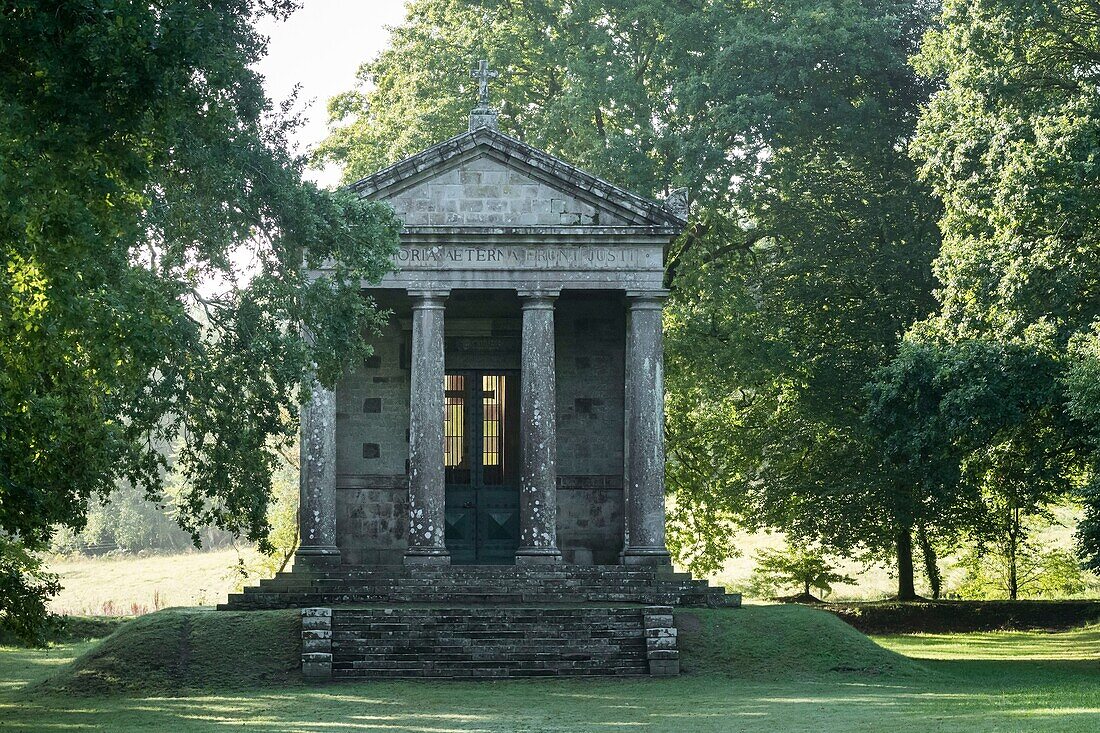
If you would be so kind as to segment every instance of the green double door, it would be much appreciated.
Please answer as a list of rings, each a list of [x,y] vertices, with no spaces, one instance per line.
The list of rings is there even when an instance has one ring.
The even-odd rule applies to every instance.
[[[515,372],[471,370],[448,372],[445,377],[445,447],[446,517],[445,540],[453,564],[512,564],[519,540],[519,377]]]

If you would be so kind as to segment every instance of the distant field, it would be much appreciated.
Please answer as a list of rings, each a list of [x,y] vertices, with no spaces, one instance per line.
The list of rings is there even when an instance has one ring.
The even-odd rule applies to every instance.
[[[879,600],[896,594],[896,582],[891,568],[884,565],[868,566],[855,561],[837,560],[836,564],[840,572],[857,580],[854,584],[836,584],[832,595],[827,598],[831,601],[852,601]],[[737,535],[734,544],[741,554],[727,562],[723,568],[709,579],[734,590],[743,590],[751,575],[755,564],[754,555],[761,549],[783,547],[782,535],[762,533]],[[1067,507],[1060,507],[1053,510],[1056,523],[1036,533],[1035,540],[1037,545],[1045,548],[1072,551],[1074,547],[1073,534],[1080,511]],[[940,568],[948,591],[962,579],[963,571],[956,567],[956,557],[946,557],[940,559]],[[916,582],[918,593],[927,596],[931,593],[918,566]]]
[[[63,589],[51,605],[54,611],[73,615],[135,615],[166,607],[212,605],[224,601],[227,595],[240,581],[239,575],[232,571],[238,560],[238,553],[231,549],[210,552],[196,552],[173,555],[55,558],[49,562],[49,568],[60,575]]]

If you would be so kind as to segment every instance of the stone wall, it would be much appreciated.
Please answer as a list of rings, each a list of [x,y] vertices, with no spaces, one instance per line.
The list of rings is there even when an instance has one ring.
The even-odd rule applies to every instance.
[[[406,344],[408,337],[395,317],[386,328],[381,338],[374,340],[375,353],[337,386],[336,454],[337,466],[336,481],[337,541],[344,563],[390,564],[400,562],[407,545],[407,464],[410,394]]]
[[[623,545],[623,454],[625,311],[621,297],[608,293],[587,295],[567,292],[559,298],[555,314],[556,328],[558,459],[558,540],[565,561],[576,563],[616,564]]]

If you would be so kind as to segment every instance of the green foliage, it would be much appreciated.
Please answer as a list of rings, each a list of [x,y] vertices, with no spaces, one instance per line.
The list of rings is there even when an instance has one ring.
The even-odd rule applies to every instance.
[[[756,590],[759,597],[771,596],[784,589],[796,588],[800,590],[802,597],[808,599],[813,589],[817,589],[827,595],[832,592],[832,586],[837,583],[855,583],[853,578],[837,573],[835,567],[827,561],[825,555],[819,551],[807,548],[789,547],[783,550],[763,549],[756,554],[756,563],[750,583],[751,587]]]
[[[1069,363],[1064,376],[1068,401],[1067,409],[1071,415],[1083,425],[1088,445],[1091,449],[1087,454],[1086,474],[1089,480],[1082,490],[1085,513],[1078,525],[1077,534],[1077,551],[1085,566],[1095,572],[1100,572],[1100,324],[1090,332],[1076,335],[1070,342]]]
[[[674,294],[666,311],[668,382],[668,483],[678,501],[670,541],[680,560],[699,570],[713,569],[730,555],[730,522],[775,527],[846,550],[862,544],[889,554],[903,526],[890,497],[898,490],[862,417],[865,379],[894,354],[900,333],[933,309],[931,263],[939,247],[938,207],[905,150],[930,87],[907,64],[932,16],[926,3],[842,0],[709,3],[417,0],[387,51],[361,68],[358,85],[329,105],[337,125],[319,153],[324,160],[343,164],[350,180],[462,130],[475,97],[467,69],[479,57],[504,73],[494,87],[503,130],[646,195],[681,185],[691,189],[697,209],[688,232],[669,252],[666,279]]]
[[[709,575],[720,571],[725,560],[741,556],[733,542],[737,525],[736,518],[719,506],[701,505],[697,503],[682,504],[678,502],[666,503],[668,529],[667,542],[668,548],[679,564],[697,575]]]
[[[360,292],[361,281],[377,281],[388,268],[400,225],[389,208],[359,201],[351,193],[322,191],[302,180],[303,161],[288,156],[286,139],[297,122],[287,107],[273,110],[252,67],[266,46],[251,24],[257,14],[283,16],[294,8],[285,0],[176,1],[147,5],[85,0],[58,3],[26,1],[0,8],[0,161],[0,446],[0,529],[32,549],[45,547],[56,527],[82,528],[90,502],[126,482],[156,501],[163,499],[167,458],[163,447],[182,437],[174,468],[186,481],[174,516],[194,538],[209,524],[266,546],[268,498],[279,449],[293,441],[302,379],[314,369],[323,384],[332,385],[346,365],[370,352],[363,337],[376,330],[382,315]],[[301,265],[325,269],[320,278],[308,279]]]
[[[492,84],[491,102],[502,111],[501,130],[646,195],[667,185],[669,172],[680,169],[669,149],[675,141],[659,131],[672,106],[664,91],[671,78],[668,53],[683,36],[676,24],[692,22],[697,10],[652,0],[604,2],[549,0],[416,0],[408,5],[406,22],[393,30],[390,47],[360,69],[355,88],[333,99],[328,108],[337,127],[317,152],[319,159],[343,164],[345,180],[354,180],[466,130],[468,112],[476,102],[476,83],[468,74],[476,60],[484,58],[503,75]]]
[[[1041,638],[1051,631],[1073,629],[1075,635],[1093,636],[1100,632],[1096,625],[1100,619],[1100,602],[1095,600],[1019,601],[992,600],[988,601],[948,600],[931,602],[927,601],[905,602],[890,601],[831,604],[826,608],[863,633],[874,635],[892,634],[909,635],[940,634],[962,634],[962,639],[941,639],[948,646],[961,641],[964,647],[968,636],[986,653],[1013,659],[1013,653],[1027,654],[1026,649],[999,643],[983,643],[977,632],[997,631],[1004,642],[1017,635],[1005,635],[1005,631],[1043,630],[1034,636]],[[1053,651],[1037,649],[1037,653],[1049,658]],[[1071,654],[1077,653],[1064,647]]]
[[[947,0],[939,26],[929,35],[916,63],[923,73],[946,80],[922,117],[913,150],[923,164],[923,174],[944,203],[944,248],[937,266],[944,317],[958,329],[1017,335],[1039,323],[1052,326],[1058,343],[1090,328],[1100,315],[1100,234],[1094,224],[1100,216],[1100,173],[1094,160],[1100,151],[1100,101],[1095,92],[1100,76],[1100,9],[1093,1]]]
[[[257,577],[271,577],[285,569],[299,544],[300,524],[298,520],[300,495],[298,466],[284,461],[273,476],[273,489],[268,511],[268,522],[271,528],[268,537],[271,550],[254,555],[238,555],[237,563],[233,568],[238,591],[251,579]],[[290,450],[286,455],[297,455],[297,450]]]
[[[692,132],[683,164],[708,173],[699,190],[712,191],[716,205],[703,212],[670,258],[670,284],[675,293],[667,311],[669,483],[681,504],[720,505],[752,528],[778,527],[798,542],[817,541],[844,553],[862,546],[888,556],[906,525],[894,507],[896,494],[905,492],[883,460],[874,434],[862,423],[863,385],[873,370],[893,356],[899,333],[932,308],[930,264],[938,248],[937,204],[916,180],[914,165],[902,151],[928,88],[907,67],[928,19],[923,6],[897,3],[767,3],[751,6],[720,4],[697,28],[707,68],[691,76]],[[719,193],[715,182],[743,181]]]
[[[26,645],[42,646],[60,629],[60,618],[47,610],[48,599],[61,589],[57,575],[46,572],[42,560],[21,543],[0,534],[0,634],[13,637]]]
[[[164,501],[150,501],[140,488],[123,484],[114,489],[106,500],[89,504],[83,529],[78,532],[65,527],[56,532],[51,542],[51,551],[64,554],[82,552],[94,547],[100,552],[116,549],[125,552],[158,551],[181,552],[194,545],[192,536],[180,528],[175,518],[174,498],[178,481],[176,476],[170,474],[165,490]],[[223,547],[232,542],[232,534],[212,527],[199,529],[199,537],[202,547],[209,549]]]
[[[973,374],[973,389],[986,391],[988,382],[1001,382],[1010,405],[1027,390],[1034,391],[1031,407],[1006,422],[965,458],[965,469],[980,484],[995,516],[1015,507],[1027,513],[1053,495],[1081,490],[1089,508],[1078,535],[1080,555],[1093,567],[1100,567],[1100,534],[1095,530],[1100,496],[1095,487],[1100,448],[1093,346],[1100,312],[1100,240],[1095,223],[1100,213],[1100,101],[1095,93],[1100,66],[1100,7],[1088,1],[947,0],[938,26],[929,33],[915,64],[924,75],[945,82],[923,113],[912,148],[922,165],[922,175],[943,202],[943,251],[936,263],[941,313],[915,330],[919,338],[956,342],[978,339],[1007,344],[1008,349],[1033,349],[1043,363],[1035,376],[1019,371],[1006,381],[1003,374]],[[982,409],[999,420],[1003,414],[994,403]],[[984,415],[975,410],[970,416],[979,425]]]
[[[1066,598],[1080,594],[1088,588],[1088,581],[1078,560],[1072,553],[1060,549],[1045,550],[1030,542],[1025,542],[1011,552],[1002,544],[974,548],[964,555],[959,564],[965,571],[965,575],[954,591],[964,598],[989,599],[1020,597],[1050,599]]]

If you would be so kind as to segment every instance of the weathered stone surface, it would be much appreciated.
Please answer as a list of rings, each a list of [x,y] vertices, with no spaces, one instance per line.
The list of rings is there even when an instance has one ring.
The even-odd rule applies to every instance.
[[[330,680],[332,675],[332,609],[327,607],[311,607],[301,609],[302,627],[302,668],[303,676],[307,681],[318,682]]]
[[[335,440],[335,397],[332,391],[325,389],[318,383],[313,383],[309,403],[301,409],[300,480],[300,519],[301,541],[295,555],[295,565],[304,569],[314,566],[339,563],[339,553],[336,543],[335,471],[336,467]]]
[[[662,629],[666,630],[670,629],[675,631],[675,628],[671,612],[666,614],[653,614],[647,613],[645,620],[645,625],[646,629]]]
[[[486,155],[466,159],[457,166],[438,173],[386,199],[395,209],[407,226],[439,225],[555,226],[566,224],[601,225],[623,225],[629,223],[613,212],[580,199],[574,194],[552,186]]]
[[[486,158],[505,164],[509,173],[519,173],[581,199],[631,225],[663,228],[673,235],[685,224],[684,220],[666,206],[628,192],[486,125],[457,136],[352,184],[351,189],[365,197],[377,199],[392,199],[404,190],[434,179],[473,159]],[[605,226],[616,222],[600,220],[600,224]]]
[[[302,648],[303,654],[310,653],[323,653],[327,655],[331,653],[331,641],[329,636],[323,639],[315,638],[303,638],[302,643]]]
[[[627,543],[623,558],[624,563],[670,565],[670,557],[665,544],[664,429],[664,376],[662,314],[662,298],[659,293],[628,294],[630,308],[627,347],[627,404],[626,408],[628,455],[627,461],[628,509]]]
[[[333,675],[337,679],[407,677],[482,678],[599,675],[641,675],[649,672],[641,621],[642,611],[636,607],[527,607],[400,608],[338,610],[333,623]]]
[[[404,557],[406,564],[448,564],[450,558],[444,542],[445,510],[443,438],[444,386],[444,320],[443,291],[413,292],[413,318],[411,376],[409,499],[408,512],[409,525],[408,546]]]
[[[647,656],[650,661],[659,660],[679,660],[678,649],[659,648],[647,650]]]
[[[523,322],[520,429],[521,433],[522,467],[520,491],[521,513],[519,547],[516,554],[516,563],[557,563],[562,561],[556,538],[557,526],[556,411],[555,388],[556,381],[555,356],[554,294],[530,293],[522,296]]]
[[[419,603],[610,603],[674,604],[678,606],[735,607],[741,602],[738,594],[726,595],[721,587],[712,587],[685,574],[663,573],[655,566],[559,565],[506,566],[456,565],[448,567],[344,566],[304,579],[294,572],[283,573],[231,597],[221,608],[244,609],[307,607],[323,604]],[[664,615],[671,615],[671,607],[662,605]]]
[[[650,675],[656,677],[669,677],[678,676],[680,672],[680,667],[678,659],[654,659],[652,658],[648,660]]]

